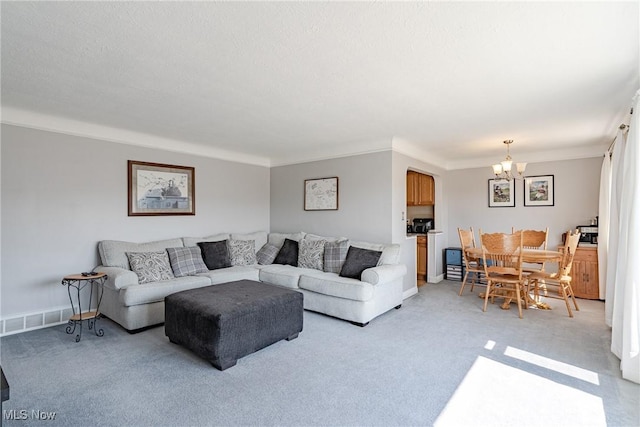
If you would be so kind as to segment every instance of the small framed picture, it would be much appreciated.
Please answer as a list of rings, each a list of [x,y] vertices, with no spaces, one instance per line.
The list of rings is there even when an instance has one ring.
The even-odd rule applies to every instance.
[[[489,201],[489,207],[515,207],[515,179],[507,180],[489,179],[488,197]]]
[[[307,211],[330,210],[338,210],[338,177],[328,177],[330,178],[310,179],[304,180],[304,210]]]
[[[195,180],[193,167],[171,165],[128,160],[128,216],[137,216],[180,215],[195,215]]]
[[[524,178],[524,206],[554,206],[554,175],[543,175],[539,176],[530,176]]]

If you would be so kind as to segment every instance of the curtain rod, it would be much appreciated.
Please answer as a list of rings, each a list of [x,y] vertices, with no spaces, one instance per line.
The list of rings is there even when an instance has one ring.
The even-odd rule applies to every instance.
[[[629,129],[629,125],[622,123],[619,127],[620,130],[624,131]],[[610,155],[611,153],[612,147],[614,146],[616,139],[617,138],[614,138],[607,151]],[[631,106],[629,115],[633,115],[634,110],[633,109]]]
[[[622,123],[624,124],[620,124],[619,129],[623,131],[628,130],[629,126],[629,125]],[[614,138],[607,151],[611,156],[611,151],[614,145],[617,138]]]

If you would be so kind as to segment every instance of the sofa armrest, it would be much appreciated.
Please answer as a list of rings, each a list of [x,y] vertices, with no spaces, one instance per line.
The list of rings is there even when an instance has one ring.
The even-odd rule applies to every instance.
[[[106,273],[108,277],[104,285],[106,287],[108,287],[114,290],[118,290],[127,286],[132,285],[136,285],[139,283],[137,274],[129,270],[118,267],[111,267],[99,266],[94,269],[94,271]]]
[[[408,273],[405,264],[395,264],[391,265],[387,264],[378,266],[364,270],[361,276],[361,281],[375,285],[389,282],[402,277]]]

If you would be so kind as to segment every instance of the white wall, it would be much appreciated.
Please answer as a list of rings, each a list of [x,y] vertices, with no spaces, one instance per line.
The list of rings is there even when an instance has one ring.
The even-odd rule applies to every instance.
[[[392,206],[390,202],[392,195],[391,164],[391,151],[381,152],[271,168],[271,231],[276,232],[294,232],[301,231],[328,236],[344,236],[354,240],[377,242],[392,242],[391,223]],[[339,209],[331,211],[304,211],[304,180],[326,177],[339,177]]]
[[[602,158],[593,158],[528,164],[526,172],[526,176],[545,175],[554,175],[555,205],[550,207],[524,207],[524,186],[522,181],[516,179],[516,206],[505,208],[488,208],[488,180],[493,176],[490,167],[451,171],[447,173],[447,193],[446,197],[449,202],[448,246],[460,246],[456,227],[467,228],[471,225],[476,232],[480,228],[485,232],[510,232],[512,226],[517,228],[540,229],[549,226],[549,245],[553,247],[561,243],[562,233],[579,225],[588,225],[590,219],[598,215],[599,183]]]
[[[1,236],[1,295],[0,318],[5,319],[20,314],[45,311],[51,308],[69,305],[66,289],[61,284],[62,276],[91,269],[98,264],[97,241],[104,240],[146,241],[185,236],[203,236],[219,232],[249,232],[269,229],[269,209],[270,177],[269,168],[138,147],[12,126],[3,125],[1,152]],[[129,217],[127,213],[127,159],[190,166],[195,166],[196,216]]]

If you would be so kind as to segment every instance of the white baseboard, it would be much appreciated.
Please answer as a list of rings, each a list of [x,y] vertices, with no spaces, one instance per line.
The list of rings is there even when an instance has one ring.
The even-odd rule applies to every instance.
[[[418,288],[419,287],[415,286],[413,288],[403,291],[403,300],[404,300],[418,293]]]
[[[73,313],[73,311],[69,305],[51,309],[44,312],[38,312],[28,313],[11,316],[6,318],[0,319],[0,336],[6,336],[33,330],[40,329],[62,324],[66,324]]]

